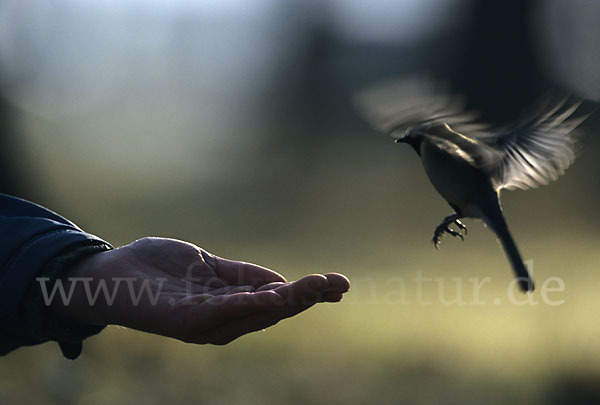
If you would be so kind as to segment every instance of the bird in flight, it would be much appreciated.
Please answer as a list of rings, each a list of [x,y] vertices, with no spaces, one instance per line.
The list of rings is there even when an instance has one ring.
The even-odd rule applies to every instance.
[[[370,87],[356,95],[356,101],[361,112],[376,129],[391,134],[397,143],[408,144],[419,155],[427,175],[434,187],[455,211],[444,218],[434,231],[433,244],[438,249],[444,233],[464,239],[467,229],[460,219],[465,218],[481,219],[497,236],[510,262],[522,291],[534,291],[534,283],[508,228],[500,204],[501,189],[528,189],[547,184],[561,176],[574,160],[578,137],[575,129],[587,116],[572,116],[582,101],[571,102],[568,97],[553,101],[549,96],[535,112],[509,126],[496,128],[476,122],[476,115],[464,112],[462,99],[442,91],[432,81],[412,79]]]

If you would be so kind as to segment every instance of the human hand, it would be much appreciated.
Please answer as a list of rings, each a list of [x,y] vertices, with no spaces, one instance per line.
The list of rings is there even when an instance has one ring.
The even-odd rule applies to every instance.
[[[281,320],[295,315],[320,302],[339,302],[350,287],[347,277],[334,273],[309,275],[291,283],[274,271],[252,264],[224,259],[213,255],[192,244],[174,239],[144,238],[118,249],[91,255],[72,266],[56,283],[62,283],[66,292],[73,286],[73,294],[69,302],[64,302],[57,293],[52,302],[52,309],[63,319],[71,322],[99,325],[116,324],[193,343],[225,344],[245,334],[272,326]]]

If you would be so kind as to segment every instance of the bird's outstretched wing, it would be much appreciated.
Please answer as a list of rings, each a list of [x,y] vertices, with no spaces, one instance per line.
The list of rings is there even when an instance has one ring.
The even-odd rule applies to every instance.
[[[474,123],[475,115],[464,111],[464,101],[462,97],[449,93],[441,83],[433,81],[427,78],[410,78],[391,80],[367,87],[355,95],[354,101],[360,114],[376,130],[390,134],[395,138],[401,137],[406,130],[425,122],[442,121],[448,124],[454,129],[462,133],[483,129],[482,125]]]
[[[499,160],[493,165],[488,168],[494,186],[498,189],[524,189],[533,188],[547,184],[562,175],[575,158],[578,134],[573,130],[589,116],[572,117],[582,101],[570,102],[566,96],[558,102],[552,103],[547,101],[537,113],[510,127],[500,129],[484,134],[477,134],[474,138],[483,144],[491,147],[499,152]]]
[[[590,115],[571,117],[582,101],[570,102],[568,97],[553,103],[548,96],[538,110],[516,124],[509,127],[493,129],[488,125],[476,121],[477,114],[464,112],[464,100],[460,97],[451,95],[442,87],[429,79],[410,79],[392,81],[369,87],[355,96],[355,101],[361,114],[377,130],[389,133],[396,138],[402,137],[406,130],[425,122],[441,121],[449,125],[455,134],[448,132],[441,134],[439,141],[445,148],[450,141],[459,155],[467,154],[470,163],[488,172],[496,189],[527,189],[547,184],[562,175],[575,158],[575,150],[579,136],[574,129]]]

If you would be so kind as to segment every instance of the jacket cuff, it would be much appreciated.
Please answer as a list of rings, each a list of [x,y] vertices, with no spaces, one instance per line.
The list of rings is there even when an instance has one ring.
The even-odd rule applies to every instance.
[[[69,266],[89,255],[111,250],[112,246],[98,239],[91,239],[74,246],[70,247],[49,261],[43,269],[31,283],[28,289],[20,307],[20,315],[30,336],[39,342],[52,341],[58,342],[64,356],[69,359],[76,359],[81,353],[83,340],[102,331],[105,326],[89,325],[81,325],[62,321],[57,318],[46,303],[42,289],[43,282],[46,292],[52,291],[55,282]]]
[[[50,227],[44,232],[31,239],[16,252],[5,266],[0,281],[0,307],[4,315],[14,317],[18,314],[22,298],[31,284],[32,280],[39,276],[40,270],[44,268],[48,262],[68,249],[85,244],[95,243],[108,244],[99,238],[73,227],[57,224]]]

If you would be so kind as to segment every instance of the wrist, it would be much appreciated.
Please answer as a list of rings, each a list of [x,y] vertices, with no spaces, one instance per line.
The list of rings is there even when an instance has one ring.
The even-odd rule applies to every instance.
[[[104,325],[108,324],[104,320],[103,312],[100,307],[92,298],[89,293],[97,291],[95,287],[103,278],[105,257],[109,252],[105,251],[91,254],[65,266],[62,270],[60,275],[51,287],[55,292],[50,305],[50,309],[60,321],[84,325]],[[65,293],[61,294],[61,290]]]

